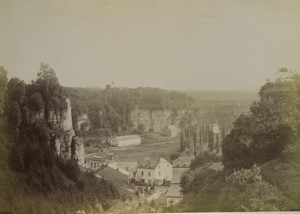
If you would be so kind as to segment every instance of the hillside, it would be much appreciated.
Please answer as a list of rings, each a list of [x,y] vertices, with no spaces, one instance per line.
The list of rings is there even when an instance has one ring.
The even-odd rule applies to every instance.
[[[111,87],[108,85],[105,89],[91,88],[64,88],[69,97],[73,108],[72,116],[75,127],[75,131],[79,134],[84,134],[82,131],[85,130],[85,134],[89,135],[109,135],[113,134],[117,135],[121,133],[129,133],[135,131],[141,132],[154,130],[159,132],[161,128],[171,124],[171,120],[174,120],[179,112],[190,107],[192,102],[192,99],[183,93],[175,91],[169,91],[156,88],[145,88],[141,87],[137,88],[123,88]],[[86,123],[80,123],[83,117],[85,117],[84,122]],[[80,125],[85,125],[86,129],[85,129]]]
[[[299,183],[300,171],[300,160],[299,156],[300,152],[299,146],[300,132],[299,126],[300,122],[299,102],[300,92],[300,75],[292,73],[283,78],[279,78],[275,81],[269,82],[262,86],[259,95],[259,99],[254,102],[246,113],[240,115],[235,121],[231,130],[224,139],[222,147],[223,156],[221,164],[225,167],[223,170],[213,168],[213,164],[220,164],[213,154],[204,154],[198,156],[192,163],[193,167],[184,174],[181,180],[181,186],[183,190],[184,196],[183,200],[177,205],[169,207],[167,211],[180,211],[184,212],[203,211],[272,211],[299,210],[299,198],[300,187]]]
[[[258,96],[256,92],[231,91],[185,91],[184,93],[193,99],[195,104],[196,105],[200,107],[207,107],[218,104],[219,105],[224,105],[233,104],[242,106],[247,105],[251,105],[254,101],[258,99]]]
[[[93,173],[81,171],[78,164],[82,161],[78,157],[78,142],[72,127],[71,108],[54,72],[48,65],[43,64],[37,76],[37,80],[27,84],[17,78],[11,78],[7,83],[5,89],[4,112],[0,117],[0,180],[1,184],[0,195],[0,212],[22,213],[74,213],[79,210],[90,212],[107,209],[120,197],[119,193],[111,183],[103,179],[98,179]]]

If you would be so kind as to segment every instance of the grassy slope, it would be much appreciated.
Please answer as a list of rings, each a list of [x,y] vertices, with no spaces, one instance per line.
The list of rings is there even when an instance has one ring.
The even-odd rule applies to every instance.
[[[265,179],[274,185],[275,185],[282,191],[284,195],[291,199],[295,204],[298,210],[300,207],[300,146],[298,145],[293,147],[292,151],[286,152],[279,157],[262,165],[261,169]]]

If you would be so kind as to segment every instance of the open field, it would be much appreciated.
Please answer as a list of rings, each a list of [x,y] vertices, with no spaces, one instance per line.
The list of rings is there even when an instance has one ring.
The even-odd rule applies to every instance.
[[[140,161],[146,158],[150,158],[152,160],[157,160],[161,157],[166,158],[164,159],[169,159],[169,154],[179,149],[179,138],[161,136],[156,133],[147,133],[142,136],[142,144],[137,146],[123,147],[107,147],[115,153],[120,161]],[[96,152],[103,148],[99,147],[95,144],[85,147],[85,153],[87,154]]]
[[[143,135],[142,144],[138,146],[128,147],[113,147],[111,148],[118,157],[119,160],[124,161],[141,161],[145,159],[146,158],[150,158],[150,160],[157,160],[162,157],[162,158],[169,159],[169,154],[179,149],[179,138],[175,138],[163,137],[158,135],[152,134],[144,136]]]

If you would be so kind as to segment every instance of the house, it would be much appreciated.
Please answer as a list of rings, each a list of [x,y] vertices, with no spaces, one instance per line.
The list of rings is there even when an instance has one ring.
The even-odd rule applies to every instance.
[[[175,160],[174,159],[172,166],[173,164],[173,168],[181,168],[181,167],[185,168],[189,168],[191,163],[194,158],[194,155],[193,155],[188,152],[182,152],[179,157]]]
[[[161,134],[164,136],[172,137],[176,137],[178,135],[179,131],[180,130],[173,125],[169,125],[171,126],[167,126],[163,129]]]
[[[122,136],[112,137],[108,139],[108,143],[112,146],[122,147],[125,146],[140,145],[141,143],[141,137],[138,135],[126,135]]]
[[[171,183],[171,187],[167,190],[165,197],[166,197],[166,205],[169,206],[169,205],[178,203],[182,200],[183,196],[181,186],[180,188],[180,183],[182,175],[190,168],[188,167],[181,167],[183,166],[177,167],[178,166],[174,167],[173,168],[173,174]],[[186,158],[188,157],[184,157],[182,158]],[[178,157],[177,161],[179,159]]]
[[[135,177],[135,180],[139,182],[146,183],[150,185],[154,184],[159,185],[170,183],[172,179],[173,169],[171,164],[166,160],[162,158],[159,159],[161,160],[154,162],[150,162],[149,160],[146,162],[142,162],[138,165]]]
[[[180,186],[180,182],[181,178],[185,171],[186,171],[190,168],[173,168],[173,177],[171,182],[171,186],[167,191],[165,196],[166,198],[166,205],[169,206],[169,205],[178,203],[182,200],[183,196],[182,190]]]
[[[130,182],[134,182],[135,180],[135,175],[137,170],[138,164],[138,162],[115,162],[116,167],[118,167],[120,169],[124,170],[129,173],[128,175],[128,179]]]
[[[107,164],[108,162],[112,162],[113,160],[114,154],[108,150],[100,150],[102,151],[98,151],[100,152],[85,155],[85,161],[84,159],[85,164],[84,164],[86,168],[93,169],[91,170],[96,170],[100,168],[103,164]]]
[[[129,183],[128,180],[128,175],[124,174],[124,171],[119,169],[115,168],[115,165],[111,163],[109,163],[107,164],[102,166],[102,167],[95,171],[95,175],[100,177],[111,182],[114,186],[118,188],[118,190],[121,195],[125,195],[131,197],[133,197],[134,193],[134,185]]]

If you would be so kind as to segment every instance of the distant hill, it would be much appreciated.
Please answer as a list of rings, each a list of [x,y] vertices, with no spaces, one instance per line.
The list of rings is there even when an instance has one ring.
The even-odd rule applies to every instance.
[[[251,103],[259,98],[256,92],[252,92],[234,91],[185,91],[184,93],[190,97],[194,100],[195,104],[199,105],[203,105],[205,104],[207,105],[215,103],[234,103],[247,104]]]

